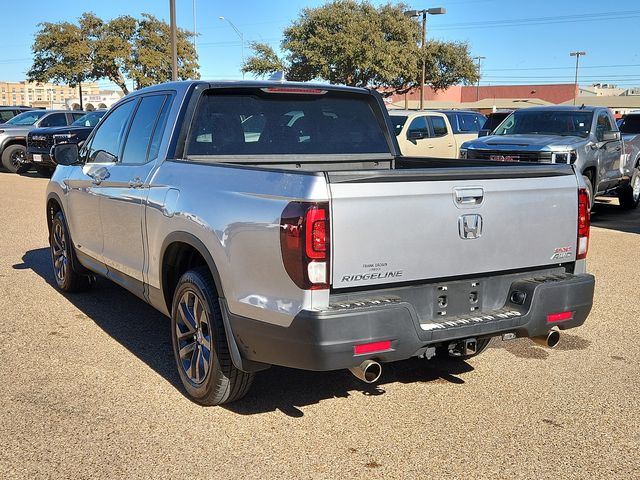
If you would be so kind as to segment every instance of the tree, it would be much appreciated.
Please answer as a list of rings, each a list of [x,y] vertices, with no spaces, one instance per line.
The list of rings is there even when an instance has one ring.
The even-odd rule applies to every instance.
[[[262,43],[251,43],[255,55],[248,58],[243,67],[243,71],[260,78],[279,70],[284,70],[290,80],[306,81],[317,79],[354,86],[381,88],[385,95],[405,92],[419,85],[421,72],[420,27],[418,23],[404,15],[407,6],[403,4],[387,4],[376,8],[367,1],[345,0],[335,0],[321,7],[303,9],[297,20],[284,31],[281,47],[285,57],[280,58],[270,46]],[[477,78],[477,72],[465,43],[428,42],[424,50],[427,67],[427,83],[435,89],[442,89],[457,83],[473,83]]]
[[[74,86],[79,82],[107,78],[119,86],[125,94],[129,93],[126,78],[133,79],[139,88],[171,79],[170,42],[169,25],[149,14],[143,14],[140,20],[130,16],[120,16],[106,23],[92,13],[84,13],[78,20],[78,25],[67,22],[52,23],[48,22],[41,23],[33,45],[34,59],[33,64],[27,75],[30,80],[64,83]],[[196,52],[189,40],[194,34],[178,28],[178,78],[199,78]]]

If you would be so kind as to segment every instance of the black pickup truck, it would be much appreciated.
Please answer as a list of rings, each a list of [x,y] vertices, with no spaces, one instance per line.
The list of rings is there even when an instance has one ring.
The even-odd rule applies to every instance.
[[[34,168],[40,175],[50,177],[55,169],[55,165],[51,159],[50,150],[55,144],[70,143],[82,144],[87,138],[102,117],[107,112],[104,110],[90,112],[74,121],[71,125],[59,127],[40,128],[32,130],[27,136],[27,150],[26,161],[19,170],[19,174]]]

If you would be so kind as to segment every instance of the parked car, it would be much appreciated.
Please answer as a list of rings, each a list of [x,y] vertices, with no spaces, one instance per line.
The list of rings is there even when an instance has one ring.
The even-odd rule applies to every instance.
[[[2,166],[10,172],[16,173],[26,159],[26,139],[28,132],[36,128],[48,127],[65,126],[70,124],[85,114],[85,112],[76,111],[54,110],[31,110],[19,114],[0,126],[0,154],[2,162]]]
[[[444,113],[432,111],[391,110],[389,113],[393,127],[402,155],[409,156],[421,156],[443,158],[458,158],[460,144],[454,134],[448,118]]]
[[[40,128],[35,129],[29,132],[27,136],[27,149],[25,161],[18,169],[18,174],[33,167],[41,176],[51,176],[55,168],[55,164],[51,158],[50,153],[51,149],[55,144],[68,143],[76,143],[81,146],[94,128],[105,113],[105,110],[98,110],[87,113],[76,120],[69,126],[60,127]]]
[[[446,115],[449,120],[458,144],[462,144],[463,142],[477,138],[480,130],[486,121],[486,117],[478,112],[462,110],[438,110]]]
[[[34,108],[22,106],[0,106],[0,126],[15,116],[26,111],[34,110]]]
[[[488,114],[486,120],[478,134],[478,138],[479,137],[490,135],[499,124],[512,113],[513,110],[500,110]]]
[[[622,208],[635,209],[640,201],[640,137],[633,136],[623,140],[609,108],[582,106],[546,106],[522,109],[514,112],[494,131],[494,135],[463,143],[460,154],[462,158],[573,164],[583,176],[589,190],[592,204],[596,195],[611,195],[618,196]]]
[[[492,337],[531,337],[550,347],[559,341],[559,330],[581,326],[591,309],[595,279],[585,271],[589,232],[588,193],[573,165],[505,164],[490,161],[442,160],[401,156],[381,95],[368,89],[299,83],[187,81],[147,87],[125,97],[112,107],[79,150],[77,144],[54,145],[54,159],[59,163],[48,186],[46,210],[55,283],[64,292],[90,288],[97,273],[121,285],[171,318],[170,332],[178,374],[189,397],[207,406],[238,400],[250,389],[254,373],[275,364],[314,371],[349,368],[359,378],[370,383],[380,378],[382,362],[444,354],[463,360],[484,351]]]

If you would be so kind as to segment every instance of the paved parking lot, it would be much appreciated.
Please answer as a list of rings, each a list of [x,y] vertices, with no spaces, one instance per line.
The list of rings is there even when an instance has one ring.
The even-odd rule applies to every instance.
[[[0,310],[3,314],[0,329],[0,478],[400,478],[637,478],[640,465],[640,338],[640,212],[620,212],[616,205],[599,204],[594,212],[589,269],[598,278],[594,308],[585,326],[564,334],[557,350],[545,350],[524,339],[506,343],[496,341],[486,353],[466,363],[413,360],[385,366],[381,383],[373,387],[361,383],[346,371],[311,373],[275,367],[259,375],[248,397],[230,406],[203,408],[184,397],[173,363],[167,319],[122,289],[102,279],[90,293],[63,296],[53,288],[43,204],[46,179],[0,173]]]

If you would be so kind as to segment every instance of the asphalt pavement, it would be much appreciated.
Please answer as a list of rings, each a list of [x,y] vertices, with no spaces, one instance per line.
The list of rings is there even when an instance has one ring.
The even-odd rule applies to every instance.
[[[64,296],[55,289],[49,258],[44,203],[46,179],[0,173],[0,382],[0,479],[71,478],[492,478],[640,478],[640,211],[624,212],[614,203],[595,205],[588,267],[598,280],[593,311],[584,326],[564,333],[555,350],[544,349],[525,339],[506,342],[495,340],[485,353],[467,362],[411,360],[385,366],[380,384],[368,387],[346,371],[315,373],[275,367],[259,374],[247,398],[227,406],[206,408],[193,403],[184,395],[174,366],[169,335],[169,320],[124,290],[101,278],[90,292]]]

